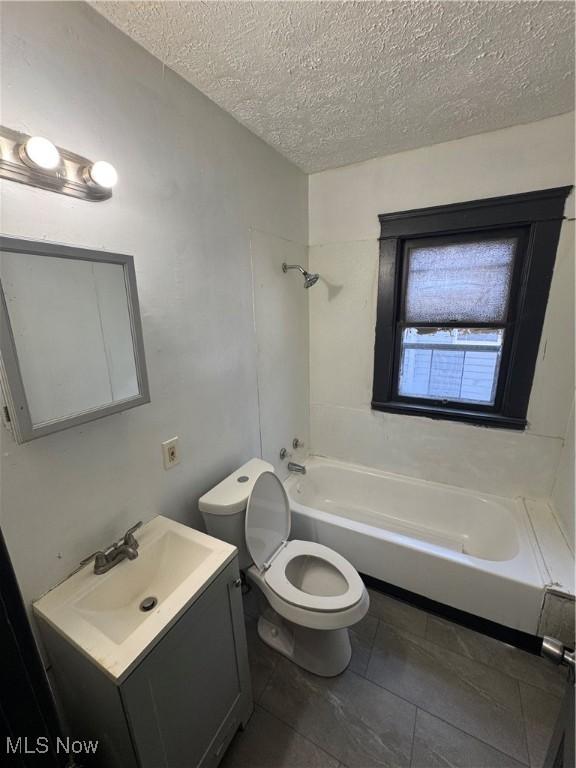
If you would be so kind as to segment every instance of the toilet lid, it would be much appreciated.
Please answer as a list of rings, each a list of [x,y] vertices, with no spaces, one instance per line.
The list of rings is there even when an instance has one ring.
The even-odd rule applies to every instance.
[[[288,537],[290,530],[290,509],[288,497],[282,483],[274,473],[269,471],[263,471],[254,484],[246,509],[245,530],[247,547],[257,567],[261,570],[277,549]]]

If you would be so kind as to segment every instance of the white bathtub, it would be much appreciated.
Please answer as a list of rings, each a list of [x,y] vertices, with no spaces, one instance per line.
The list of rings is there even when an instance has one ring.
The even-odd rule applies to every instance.
[[[307,475],[290,475],[285,484],[291,502],[292,522],[291,538],[318,541],[345,556],[360,572],[453,607],[525,632],[536,634],[544,592],[545,574],[530,523],[521,499],[506,499],[396,475],[318,457],[311,457],[306,461]]]

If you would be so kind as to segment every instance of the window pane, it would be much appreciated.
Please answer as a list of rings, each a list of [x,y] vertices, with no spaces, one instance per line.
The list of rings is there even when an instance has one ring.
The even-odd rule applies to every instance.
[[[411,323],[426,322],[505,322],[516,244],[517,238],[503,238],[441,245],[410,248],[408,256],[408,275],[405,302],[406,321]]]
[[[494,403],[504,335],[504,329],[407,328],[403,332],[401,346],[401,363],[398,390],[401,396],[490,405]]]

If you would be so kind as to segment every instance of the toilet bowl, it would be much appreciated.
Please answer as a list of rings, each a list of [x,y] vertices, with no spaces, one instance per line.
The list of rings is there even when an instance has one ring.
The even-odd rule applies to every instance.
[[[348,628],[362,619],[369,608],[368,593],[355,568],[344,558],[333,550],[316,542],[289,540],[290,524],[290,505],[284,487],[270,465],[258,459],[253,459],[201,498],[199,504],[209,533],[239,546],[241,562],[249,582],[260,590],[263,604],[257,631],[264,642],[300,666],[318,675],[333,676],[343,671],[350,661],[351,649]],[[244,520],[244,541],[238,542],[240,527],[237,516],[243,514]]]

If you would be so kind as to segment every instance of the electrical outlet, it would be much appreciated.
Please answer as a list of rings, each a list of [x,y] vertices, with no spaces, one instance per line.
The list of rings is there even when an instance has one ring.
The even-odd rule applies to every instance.
[[[169,469],[179,464],[180,462],[180,458],[178,444],[179,439],[177,436],[166,441],[162,442],[162,449],[164,469]]]

